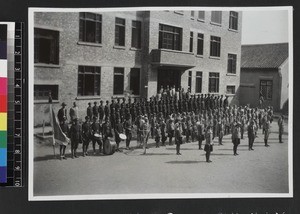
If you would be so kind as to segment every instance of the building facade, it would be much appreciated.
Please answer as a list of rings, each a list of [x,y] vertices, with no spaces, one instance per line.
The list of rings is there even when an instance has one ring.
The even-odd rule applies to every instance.
[[[240,78],[241,40],[241,25],[242,13],[234,11],[183,11],[154,11],[86,12],[35,12],[34,17],[34,81],[35,125],[39,125],[45,120],[44,113],[47,106],[49,90],[51,91],[54,109],[58,109],[63,101],[69,109],[75,100],[80,110],[79,114],[82,119],[85,115],[87,103],[102,100],[127,96],[148,98],[156,94],[160,87],[170,86],[181,87],[186,91],[190,88],[192,93],[228,94],[231,103],[238,103],[237,95],[239,90]]]
[[[264,102],[262,107],[273,106],[275,112],[287,113],[288,109],[289,73],[288,46],[288,43],[281,43],[277,44],[248,45],[242,46],[241,84],[240,82],[240,105],[249,105],[252,107],[258,107],[260,96],[263,96]]]

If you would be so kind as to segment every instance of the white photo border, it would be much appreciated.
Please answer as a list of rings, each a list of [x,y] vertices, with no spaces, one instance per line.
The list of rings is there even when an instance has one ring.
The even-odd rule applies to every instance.
[[[48,8],[32,7],[28,8],[28,91],[28,149],[29,147],[28,158],[29,162],[28,167],[28,201],[52,201],[75,200],[113,200],[146,199],[173,199],[186,198],[184,199],[201,198],[289,198],[293,197],[293,88],[294,84],[293,79],[293,6],[281,6],[279,7],[149,7],[97,8]],[[79,12],[83,11],[88,12],[99,12],[136,11],[139,10],[201,10],[208,11],[215,10],[228,11],[232,10],[245,11],[287,10],[288,14],[288,46],[289,53],[288,57],[289,63],[289,81],[288,126],[288,178],[289,193],[192,193],[188,194],[184,193],[176,194],[171,193],[165,194],[108,194],[86,195],[71,195],[49,196],[34,196],[33,192],[34,182],[33,180],[34,176],[34,131],[33,129],[34,125],[33,121],[34,115],[34,12]]]

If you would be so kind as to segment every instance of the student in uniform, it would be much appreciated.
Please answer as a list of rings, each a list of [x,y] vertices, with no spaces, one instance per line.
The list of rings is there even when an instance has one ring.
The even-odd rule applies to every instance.
[[[232,136],[233,150],[234,156],[238,155],[237,150],[239,143],[240,145],[241,132],[240,123],[238,122],[233,124]]]
[[[269,147],[268,140],[270,132],[270,125],[271,127],[270,122],[268,119],[265,123],[264,128],[264,142],[266,147]]]
[[[254,122],[255,121],[251,120],[247,130],[248,132],[248,147],[249,151],[251,150],[255,150],[253,148],[253,145],[255,137],[255,131]]]
[[[212,140],[213,136],[212,128],[209,124],[209,126],[207,126],[207,129],[205,135],[206,143],[204,149],[204,150],[206,153],[206,162],[211,163],[209,162],[213,162],[210,159],[210,153],[212,152],[213,142],[213,138]]]
[[[99,146],[99,154],[102,153],[102,143],[103,145],[102,136],[102,131],[101,133],[102,128],[99,122],[98,123],[98,119],[95,115],[93,118],[93,123],[91,125],[92,140],[93,152],[94,156],[96,153],[96,142]],[[101,137],[95,137],[95,134],[99,135]]]
[[[87,116],[91,119],[93,116],[93,110],[91,104],[91,102],[88,103],[87,112]]]
[[[283,143],[282,139],[282,135],[284,131],[284,119],[283,115],[281,115],[278,120],[279,135],[279,143]]]
[[[130,147],[130,143],[132,136],[132,129],[133,127],[132,122],[130,116],[130,115],[125,116],[127,117],[125,123],[124,121],[124,126],[126,138],[126,150],[129,150],[130,149],[129,145]]]
[[[67,109],[65,108],[66,106],[67,105],[63,102],[61,106],[63,106],[59,109],[58,114],[57,116],[60,124],[63,122],[65,122],[66,119],[67,121]]]
[[[156,148],[159,148],[159,145],[161,137],[161,132],[158,122],[156,122],[155,125],[153,132],[156,144]]]
[[[174,127],[175,129],[175,139],[176,149],[176,153],[177,155],[181,155],[180,150],[180,146],[182,143],[182,131],[181,118],[177,118],[175,121]]]
[[[69,135],[71,139],[71,155],[72,159],[77,158],[78,158],[77,154],[76,154],[79,142],[80,144],[81,142],[81,133],[82,135],[81,127],[78,123],[78,119],[76,118],[74,118],[73,123],[69,131],[70,132]]]
[[[83,146],[82,144],[83,148],[83,156],[86,157],[84,156],[88,155],[88,147],[92,136],[91,135],[91,129],[90,120],[89,116],[87,116],[85,117],[85,121],[82,125],[82,136]]]
[[[121,141],[121,137],[120,139],[119,134],[123,134],[124,130],[123,132],[123,124],[121,122],[120,118],[118,118],[116,124],[114,128],[115,135],[115,139],[117,146],[116,151],[119,152],[120,152],[119,145]]]

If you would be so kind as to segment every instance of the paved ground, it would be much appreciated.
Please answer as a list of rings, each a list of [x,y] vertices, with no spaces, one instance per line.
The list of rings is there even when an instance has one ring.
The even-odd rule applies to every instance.
[[[242,140],[238,150],[239,156],[233,156],[232,147],[230,136],[225,136],[223,147],[215,144],[211,159],[213,163],[206,163],[204,150],[197,150],[197,143],[182,144],[181,149],[182,156],[176,156],[175,145],[157,148],[150,147],[147,151],[147,155],[142,155],[142,149],[135,149],[130,151],[124,150],[111,156],[96,156],[80,157],[76,159],[59,160],[53,158],[53,150],[50,143],[35,139],[34,178],[34,196],[97,194],[157,193],[288,193],[288,152],[287,133],[283,135],[284,144],[278,143],[278,132],[277,120],[272,125],[273,132],[270,136],[270,147],[265,147],[260,129],[254,144],[254,151],[248,151],[248,138]],[[136,146],[136,141],[132,141],[131,146]],[[120,146],[125,148],[124,143]],[[287,130],[287,123],[284,128]],[[150,143],[154,142],[151,138]]]

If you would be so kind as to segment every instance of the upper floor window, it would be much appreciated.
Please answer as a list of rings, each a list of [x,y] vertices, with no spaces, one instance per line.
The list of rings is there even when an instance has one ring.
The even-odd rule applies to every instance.
[[[212,11],[211,14],[211,22],[213,23],[220,24],[221,26],[222,22],[222,11]]]
[[[191,11],[191,19],[194,19],[195,17],[195,12],[193,11]]]
[[[210,46],[210,56],[216,57],[220,57],[221,42],[221,38],[220,37],[212,36],[211,35]]]
[[[266,100],[272,100],[272,89],[273,81],[271,80],[261,80],[260,83],[260,98],[261,96]]]
[[[193,32],[190,32],[190,47],[189,52],[193,52]]]
[[[198,11],[198,20],[204,21],[205,19],[205,11]]]
[[[233,54],[228,54],[228,62],[227,71],[228,73],[232,73],[235,74],[236,72],[236,65],[237,55]]]
[[[101,80],[100,82],[101,74],[101,67],[89,66],[79,66],[78,69],[78,96],[91,96],[100,95],[100,86]]]
[[[85,42],[97,43],[101,43],[102,33],[102,15],[98,14],[84,12],[80,12],[80,16],[79,33],[79,40]]]
[[[125,19],[120,18],[116,18],[115,21],[115,45],[120,46],[125,46]]]
[[[34,31],[34,62],[37,63],[55,64],[59,65],[59,31],[35,28]]]
[[[182,29],[177,27],[169,26],[167,25],[159,24],[159,48],[169,49],[173,50],[177,50],[181,51],[182,49],[181,45],[182,41]]]
[[[132,21],[132,47],[137,48],[141,48],[141,22],[139,21]]]
[[[234,30],[238,30],[238,12],[230,11],[229,27],[229,28]]]
[[[197,55],[203,55],[204,38],[204,35],[200,33],[198,33],[197,49]]]

